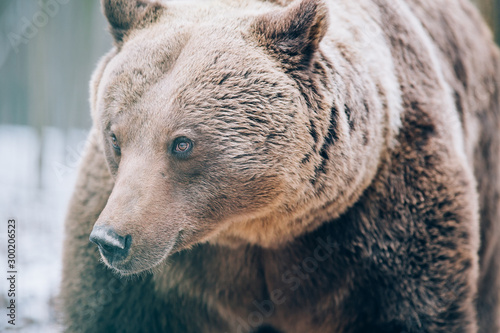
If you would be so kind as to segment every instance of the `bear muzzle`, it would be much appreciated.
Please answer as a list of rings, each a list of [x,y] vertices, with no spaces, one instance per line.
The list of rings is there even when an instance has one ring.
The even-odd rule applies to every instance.
[[[132,235],[120,236],[110,227],[97,226],[93,228],[93,229],[90,235],[89,240],[97,245],[99,249],[101,254],[111,266],[114,263],[119,262],[127,258],[131,246],[132,240]]]

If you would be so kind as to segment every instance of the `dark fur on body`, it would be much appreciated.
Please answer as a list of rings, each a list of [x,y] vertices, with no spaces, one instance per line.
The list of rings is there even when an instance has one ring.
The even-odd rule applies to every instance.
[[[277,59],[286,75],[293,80],[310,114],[307,135],[299,139],[310,143],[311,150],[301,157],[302,177],[318,202],[297,225],[290,222],[289,234],[269,227],[270,233],[260,234],[266,223],[252,220],[242,229],[226,229],[206,242],[193,242],[173,253],[150,274],[121,278],[100,262],[99,251],[87,240],[91,231],[106,205],[115,183],[99,130],[92,131],[67,219],[62,298],[65,324],[69,332],[244,332],[250,329],[260,332],[473,332],[495,333],[499,331],[500,261],[500,91],[500,56],[476,11],[465,1],[408,0],[403,2],[378,0],[360,2],[368,7],[391,56],[401,100],[399,132],[389,124],[391,104],[389,93],[365,75],[364,55],[338,41],[334,43],[335,57],[318,42],[336,31],[325,32],[328,19],[333,26],[337,17],[328,17],[321,2],[305,0],[301,5],[298,24],[290,26],[284,10],[273,4],[249,28],[256,44]],[[360,176],[353,172],[341,179],[351,191],[334,191],[329,188],[342,160],[349,167],[359,167]],[[161,13],[161,5],[153,5],[154,10],[141,3],[141,13],[155,13],[146,17],[147,24],[131,24],[146,30]],[[116,52],[127,45],[126,25],[120,17]],[[98,84],[108,63],[116,54],[111,53],[96,73],[94,84]],[[252,313],[260,311],[263,321],[251,326]],[[268,304],[273,303],[272,310],[262,312],[256,304]],[[374,165],[365,166],[368,152],[373,153]],[[241,240],[247,231],[250,235],[247,242]],[[92,102],[95,114],[97,99],[94,95]],[[269,198],[258,196],[264,206]],[[342,155],[355,154],[352,161]]]

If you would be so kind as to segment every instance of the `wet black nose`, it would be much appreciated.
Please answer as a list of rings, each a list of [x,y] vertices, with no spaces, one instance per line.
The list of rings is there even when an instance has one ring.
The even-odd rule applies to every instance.
[[[94,227],[89,239],[92,242],[98,245],[102,255],[111,263],[115,261],[119,261],[125,259],[128,254],[132,240],[131,235],[123,236],[118,235],[112,228],[106,227]]]

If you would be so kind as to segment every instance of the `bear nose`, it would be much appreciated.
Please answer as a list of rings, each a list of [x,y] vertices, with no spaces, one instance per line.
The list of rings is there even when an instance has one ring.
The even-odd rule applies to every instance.
[[[132,240],[131,235],[123,236],[118,235],[112,228],[108,227],[94,227],[93,231],[91,232],[89,240],[94,243],[98,245],[102,255],[111,263],[115,261],[120,261],[127,257],[130,247]]]

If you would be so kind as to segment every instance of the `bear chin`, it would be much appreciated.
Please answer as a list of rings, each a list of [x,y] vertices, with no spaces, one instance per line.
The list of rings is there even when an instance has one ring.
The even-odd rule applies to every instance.
[[[101,259],[104,264],[108,267],[116,274],[122,276],[130,276],[143,273],[152,271],[156,267],[162,263],[169,255],[171,251],[167,251],[165,255],[158,259],[130,258],[129,260],[110,263],[101,253]]]

